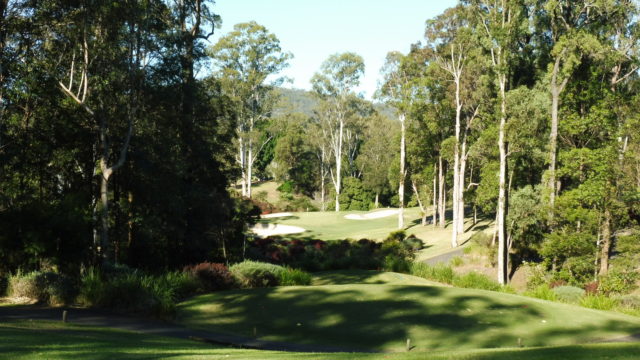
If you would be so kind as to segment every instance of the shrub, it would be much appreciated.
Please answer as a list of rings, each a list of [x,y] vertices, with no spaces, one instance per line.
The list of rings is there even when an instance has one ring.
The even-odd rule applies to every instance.
[[[534,290],[540,286],[544,285],[547,281],[547,275],[545,269],[542,264],[524,263],[523,267],[525,267],[528,269],[527,288],[529,290]]]
[[[573,286],[564,285],[558,286],[553,288],[552,290],[555,294],[558,301],[570,303],[579,303],[579,302],[585,294],[585,292],[583,289]]]
[[[458,267],[464,264],[464,260],[463,258],[459,256],[455,256],[449,262],[452,267]]]
[[[626,295],[615,298],[619,308],[615,309],[624,313],[636,316],[640,316],[640,296],[634,295]]]
[[[406,238],[406,234],[404,230],[396,230],[398,231],[394,231],[389,234],[384,241],[394,241],[398,242],[402,241]]]
[[[204,291],[214,291],[230,289],[235,286],[235,279],[227,267],[223,264],[217,263],[204,262],[199,264],[185,267],[183,271],[197,280]]]
[[[115,273],[111,272],[107,274],[101,273],[98,269],[92,268],[82,274],[79,301],[86,306],[108,308],[116,311],[146,313],[162,317],[174,315],[175,305],[178,300],[194,293],[198,286],[194,279],[187,274],[179,272],[172,272],[156,276],[145,274],[137,270]]]
[[[286,268],[285,271],[279,272],[279,276],[278,281],[281,286],[306,286],[311,284],[312,278],[310,274],[304,271],[298,269],[294,269]]]
[[[532,297],[540,299],[552,301],[556,301],[557,299],[555,292],[546,284],[544,284],[539,286],[534,289],[526,291],[524,294],[526,296]]]
[[[584,285],[584,289],[586,293],[587,294],[594,295],[598,293],[599,284],[598,281],[595,281],[587,283]]]
[[[8,278],[8,289],[7,294],[11,297],[25,297],[40,302],[48,303],[50,305],[62,305],[72,302],[76,291],[72,281],[67,277],[51,272],[45,272],[35,271],[26,273],[18,272]]]
[[[589,294],[580,300],[580,305],[584,307],[600,310],[612,310],[617,304],[616,300],[605,295],[593,295]]]
[[[451,267],[444,265],[440,264],[433,266],[431,266],[425,263],[417,262],[411,263],[410,274],[430,280],[438,282],[447,284],[451,284],[455,278],[455,274]]]
[[[230,271],[240,286],[244,288],[249,288],[270,287],[279,285],[278,281],[281,277],[281,273],[287,271],[281,266],[267,263],[250,261],[247,260],[231,266]]]
[[[455,277],[453,280],[452,285],[463,288],[470,288],[497,291],[501,290],[502,286],[500,284],[486,276],[487,275],[471,272],[464,275]]]
[[[606,294],[625,294],[631,292],[637,287],[636,282],[639,278],[640,274],[634,271],[617,271],[613,270],[606,275],[600,277],[599,280],[598,290]]]
[[[411,235],[402,240],[408,247],[415,251],[420,250],[424,248],[424,244],[422,240],[418,238],[414,235]]]

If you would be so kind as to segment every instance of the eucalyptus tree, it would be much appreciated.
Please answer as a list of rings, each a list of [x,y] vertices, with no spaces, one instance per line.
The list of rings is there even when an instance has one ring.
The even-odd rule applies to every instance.
[[[446,11],[435,19],[428,21],[425,35],[429,42],[434,48],[435,61],[454,85],[455,135],[453,146],[452,233],[451,243],[453,248],[458,246],[458,238],[464,231],[464,215],[465,203],[464,199],[466,162],[468,157],[468,149],[467,144],[471,127],[478,114],[481,97],[476,94],[480,90],[482,81],[486,72],[483,66],[485,60],[474,44],[478,43],[478,39],[470,28],[470,14],[465,6],[460,5]]]
[[[388,191],[388,171],[394,158],[393,155],[393,140],[396,136],[397,132],[397,126],[393,121],[384,116],[377,114],[368,119],[365,130],[365,140],[361,148],[359,155],[356,160],[357,166],[361,169],[363,186],[371,191],[375,194],[374,207],[378,208],[380,201],[380,196],[383,192]]]
[[[339,198],[341,191],[343,169],[342,164],[345,146],[345,137],[347,122],[349,115],[349,106],[350,98],[354,96],[354,88],[358,86],[365,69],[362,57],[354,53],[334,54],[324,61],[319,72],[314,74],[311,80],[314,90],[327,104],[326,111],[323,111],[320,120],[322,124],[323,134],[328,140],[330,149],[335,161],[335,169],[330,169],[330,175],[335,189],[335,211],[340,211],[340,203]]]
[[[500,107],[498,138],[499,159],[500,161],[498,199],[496,221],[498,236],[498,281],[502,284],[508,283],[508,251],[506,227],[506,219],[508,204],[507,169],[509,150],[506,129],[508,119],[507,110],[507,99],[508,81],[513,59],[518,52],[518,38],[523,30],[523,20],[525,15],[524,2],[520,0],[503,0],[499,1],[479,0],[468,1],[472,6],[471,10],[476,14],[477,31],[483,34],[482,41],[483,47],[489,52],[499,91]]]
[[[400,125],[400,147],[399,151],[400,157],[398,183],[399,208],[398,219],[398,229],[404,229],[404,205],[405,185],[407,172],[406,165],[406,117],[414,96],[411,86],[412,84],[409,75],[402,65],[404,56],[398,52],[388,52],[385,63],[381,70],[381,74],[383,78],[382,82],[379,86],[377,97],[381,99],[398,111],[398,118]]]
[[[269,118],[271,110],[276,100],[274,87],[283,83],[286,78],[280,77],[269,79],[287,67],[292,55],[282,51],[278,38],[263,26],[253,22],[236,24],[233,31],[221,38],[209,51],[215,62],[218,70],[217,75],[221,80],[224,93],[236,103],[238,138],[237,161],[241,169],[242,196],[251,197],[253,166],[261,150],[271,139],[268,135],[265,140],[261,141],[261,129]]]

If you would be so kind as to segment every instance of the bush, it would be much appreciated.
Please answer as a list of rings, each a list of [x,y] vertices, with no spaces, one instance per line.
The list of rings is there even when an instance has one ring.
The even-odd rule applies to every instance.
[[[247,260],[231,266],[230,271],[237,282],[243,288],[254,288],[278,286],[281,274],[287,270],[281,266],[267,263],[250,261]]]
[[[522,265],[528,269],[527,288],[529,290],[534,290],[539,287],[547,283],[547,275],[545,269],[542,264],[525,263]]]
[[[410,274],[430,280],[442,283],[448,284],[452,284],[455,277],[455,274],[451,267],[444,265],[440,264],[433,266],[431,266],[425,263],[417,262],[411,263]]]
[[[199,264],[185,267],[183,271],[191,276],[199,282],[201,288],[205,291],[214,291],[230,289],[235,286],[235,280],[229,269],[224,264],[218,263],[203,262]]]
[[[418,238],[414,235],[410,235],[403,240],[404,243],[413,250],[415,251],[420,250],[424,248],[424,242],[420,239]]]
[[[286,268],[285,271],[279,272],[279,276],[278,281],[281,286],[306,286],[311,284],[312,278],[310,274],[304,271],[298,269],[294,269]]]
[[[170,316],[175,313],[175,303],[181,299],[194,293],[199,285],[189,274],[178,272],[171,272],[158,276],[148,275],[136,270],[101,273],[98,269],[92,268],[82,274],[79,300],[83,305],[88,306],[107,308],[117,311],[128,312],[147,313],[161,317]]]
[[[471,272],[464,275],[455,277],[453,280],[452,285],[463,288],[470,288],[488,290],[495,291],[499,291],[503,288],[500,284],[483,274]]]
[[[389,233],[389,234],[385,239],[384,241],[393,241],[398,242],[402,241],[406,238],[406,234],[404,230],[399,230]]]
[[[634,295],[625,295],[618,297],[615,299],[618,305],[617,310],[624,313],[636,316],[640,316],[640,296]]]
[[[617,294],[619,295],[629,293],[637,287],[636,282],[639,278],[640,274],[634,271],[620,271],[612,270],[606,275],[600,277],[599,280],[598,290],[603,293],[608,295],[611,294]]]
[[[72,281],[67,277],[51,272],[45,272],[35,271],[26,273],[18,272],[8,278],[8,289],[7,294],[11,297],[22,297],[56,306],[67,304],[72,302],[76,291]]]
[[[524,294],[526,296],[532,297],[540,299],[552,301],[556,301],[557,297],[555,293],[547,284],[544,284],[539,286],[534,289],[526,291]]]
[[[600,310],[612,310],[617,305],[617,301],[614,299],[604,295],[590,295],[590,294],[580,299],[580,305],[584,307]]]
[[[559,286],[553,288],[552,290],[555,294],[558,301],[569,303],[579,303],[582,298],[585,294],[584,290],[580,288],[572,286],[563,285]]]

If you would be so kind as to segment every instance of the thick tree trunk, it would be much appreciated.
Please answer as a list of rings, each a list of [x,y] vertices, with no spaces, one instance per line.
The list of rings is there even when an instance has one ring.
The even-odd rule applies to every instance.
[[[379,206],[379,192],[376,192],[375,199],[375,208],[377,209]]]
[[[398,229],[404,229],[404,203],[405,181],[406,172],[405,167],[405,114],[400,114],[401,132],[400,157],[400,168],[399,193],[399,202],[398,225]]]
[[[497,210],[497,221],[496,225],[498,234],[498,282],[505,285],[508,281],[508,273],[507,269],[508,263],[508,253],[506,233],[507,191],[506,176],[507,178],[507,159],[508,145],[505,134],[506,128],[506,96],[505,92],[506,82],[506,76],[501,74],[500,83],[501,109],[501,116],[499,130],[499,138],[498,142],[500,158],[499,191]]]
[[[611,249],[612,236],[611,231],[611,215],[610,211],[607,206],[604,211],[604,215],[602,227],[602,245],[600,251],[600,264],[599,275],[602,276],[608,274],[609,260]]]

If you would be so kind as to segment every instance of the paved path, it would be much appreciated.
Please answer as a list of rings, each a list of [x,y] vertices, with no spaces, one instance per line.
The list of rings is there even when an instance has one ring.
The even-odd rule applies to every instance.
[[[267,341],[246,337],[187,328],[177,324],[153,319],[130,316],[120,315],[98,310],[78,308],[53,308],[34,306],[4,307],[0,306],[0,320],[44,320],[61,321],[63,310],[68,310],[68,323],[99,327],[107,327],[153,335],[201,341],[216,344],[245,348],[267,350],[303,352],[375,352],[369,349],[361,349],[305,344],[298,344],[281,342]]]
[[[441,263],[447,264],[451,259],[457,256],[462,256],[463,254],[463,248],[457,248],[457,249],[450,251],[450,252],[439,255],[423,260],[423,262],[428,264],[431,265],[435,265]]]

